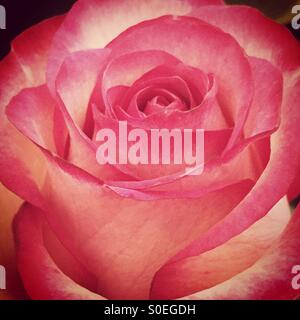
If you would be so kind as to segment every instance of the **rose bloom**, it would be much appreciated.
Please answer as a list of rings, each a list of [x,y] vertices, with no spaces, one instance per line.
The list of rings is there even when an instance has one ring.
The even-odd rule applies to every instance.
[[[292,214],[287,200],[297,195],[299,190],[300,149],[299,140],[300,46],[286,28],[265,17],[257,10],[246,6],[227,6],[220,0],[79,0],[65,16],[54,17],[27,30],[13,41],[10,54],[0,64],[0,150],[1,207],[0,222],[0,262],[7,270],[7,290],[0,290],[1,298],[8,299],[296,299],[300,292],[293,285],[293,267],[300,264],[300,208]],[[110,128],[117,133],[119,121],[127,121],[129,128],[205,129],[205,166],[202,174],[191,175],[181,165],[124,165],[98,164],[96,158],[97,143],[96,134],[101,128]]]

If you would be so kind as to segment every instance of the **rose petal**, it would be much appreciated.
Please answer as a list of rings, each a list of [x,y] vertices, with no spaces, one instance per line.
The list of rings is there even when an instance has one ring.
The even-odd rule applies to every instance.
[[[54,117],[55,105],[53,100],[49,94],[47,86],[41,86],[33,89],[25,89],[12,99],[6,109],[6,113],[9,120],[27,137],[42,147],[56,153],[56,148],[54,138]]]
[[[254,58],[249,58],[255,83],[255,92],[254,96],[244,129],[244,134],[246,138],[268,132],[270,133],[279,127],[280,119],[280,108],[282,103],[283,87],[283,78],[280,71],[265,60]]]
[[[135,51],[146,50],[163,50],[174,56],[186,64],[199,69],[208,74],[212,73],[216,77],[219,88],[219,96],[226,118],[231,123],[238,118],[243,119],[247,113],[252,97],[252,81],[250,67],[248,62],[241,48],[231,36],[222,32],[218,29],[199,20],[189,17],[177,17],[165,16],[157,19],[144,22],[137,25],[127,30],[111,42],[107,47],[112,49],[112,56],[118,56]],[[145,34],[151,39],[151,41],[146,41]],[[231,76],[231,81],[227,81],[229,73]],[[167,37],[168,41],[164,41]],[[177,43],[181,43],[180,47]],[[227,61],[226,65],[223,61]],[[238,86],[239,90],[235,90]]]
[[[300,194],[300,172],[299,170],[297,175],[296,173],[296,176],[292,184],[290,185],[288,193],[288,197],[290,201],[291,201],[297,198]]]
[[[245,181],[206,196],[202,198],[189,201],[179,199],[155,201],[139,201],[118,196],[113,192],[104,187],[95,179],[76,168],[48,154],[48,176],[44,191],[46,196],[47,208],[45,213],[51,227],[62,243],[74,256],[84,263],[85,267],[98,278],[98,293],[110,298],[148,298],[151,279],[159,267],[171,256],[195,237],[204,232],[231,210],[249,190],[252,186],[252,181]],[[202,214],[196,214],[200,207]],[[135,282],[138,275],[139,281]]]
[[[31,86],[36,86],[45,83],[46,78],[46,74],[45,72],[48,59],[48,54],[52,41],[54,35],[66,16],[57,16],[43,21],[26,30],[13,41],[11,50],[17,61],[20,65],[27,79]]]
[[[236,276],[214,287],[184,298],[182,299],[216,299],[267,300],[288,300],[295,299],[300,296],[299,291],[292,287],[292,281],[295,276],[292,272],[295,265],[299,265],[300,240],[299,236],[300,224],[300,207],[298,207],[289,224],[281,236],[259,260],[252,266]]]
[[[120,86],[131,86],[136,81],[151,70],[161,65],[165,64],[169,66],[178,64],[181,62],[173,56],[165,52],[157,50],[150,50],[148,51],[144,51],[132,52],[132,53],[123,55],[114,59],[110,62],[106,68],[104,73],[102,83],[103,89],[103,93],[105,96],[106,91],[113,87]]]
[[[17,244],[17,257],[19,270],[25,287],[31,298],[37,300],[85,300],[103,300],[102,297],[82,287],[64,274],[57,266],[46,249],[44,243],[42,230],[43,226],[43,212],[32,206],[26,203],[20,210],[15,220],[15,232]]]
[[[138,181],[111,181],[107,182],[110,186],[127,188],[140,189],[158,199],[163,198],[173,198],[198,197],[209,192],[231,185],[237,181],[248,179],[256,182],[269,161],[270,149],[270,140],[266,138],[251,143],[245,149],[238,153],[232,158],[224,160],[217,158],[205,164],[203,173],[199,175],[192,174],[194,170],[182,172],[180,171],[173,175],[165,176],[153,179]],[[217,147],[222,147],[217,140],[218,136],[224,134],[223,139],[229,132],[222,131],[217,134],[213,132],[213,138],[216,138],[215,142]],[[226,138],[223,142],[227,142]]]
[[[290,185],[294,179],[299,167],[300,157],[300,149],[297,141],[299,134],[299,114],[297,104],[298,95],[300,88],[300,81],[295,73],[296,78],[292,78],[286,81],[286,88],[283,101],[282,116],[282,122],[278,131],[272,136],[271,145],[271,157],[266,168],[251,191],[235,209],[207,233],[192,244],[171,260],[174,262],[189,257],[194,256],[220,245],[237,235],[267,214],[267,213],[288,191]]]
[[[49,226],[47,222],[43,221],[42,232],[43,236],[43,244],[45,248],[53,260],[59,270],[78,284],[83,287],[96,293],[97,287],[97,278],[87,271],[80,261],[76,260],[72,254],[63,246]],[[39,211],[39,214],[42,215],[44,220],[44,213],[36,208],[33,210]]]
[[[154,79],[147,81],[143,81],[139,83],[134,84],[128,91],[124,98],[120,102],[121,106],[126,110],[129,115],[136,116],[134,109],[143,111],[147,103],[150,99],[155,97],[155,90],[160,90],[161,88],[167,90],[169,93],[174,95],[174,99],[183,103],[187,106],[189,106],[193,103],[193,99],[190,91],[187,85],[184,80],[177,76],[173,76],[171,77],[158,77]],[[168,109],[164,109],[168,111]]]
[[[221,246],[195,257],[185,259],[169,266],[163,267],[156,275],[151,295],[152,299],[170,299],[179,298],[200,291],[210,288],[231,278],[250,267],[260,258],[264,255],[267,249],[277,240],[291,218],[291,214],[289,206],[285,198],[283,199],[263,218],[242,233]]]
[[[198,129],[200,128],[209,131],[227,129],[228,125],[225,118],[217,98],[217,85],[215,79],[212,78],[211,88],[208,87],[199,105],[195,106],[191,109],[182,111],[177,109],[173,110],[169,110],[165,108],[159,112],[152,114],[140,119],[137,119],[129,115],[120,108],[115,108],[115,112],[118,117],[118,119],[125,120],[133,126],[140,127],[146,129],[156,128],[179,129],[185,129],[189,128],[194,129]],[[197,90],[199,96],[199,85],[202,81],[204,76],[200,71],[201,70],[191,70],[194,74],[194,76],[199,75],[194,80],[198,82],[198,86]],[[188,72],[189,67],[185,66],[179,66],[172,71],[177,72],[181,75],[182,71]],[[163,66],[156,69],[164,70],[169,69],[169,67]],[[191,84],[189,81],[189,88]],[[193,93],[196,91],[194,88]],[[207,78],[206,81],[210,81]]]
[[[12,221],[14,217],[22,203],[22,200],[8,190],[0,183],[0,206],[1,210],[0,215],[0,265],[4,266],[6,270],[6,291],[0,290],[0,300],[5,299],[22,299],[27,298],[20,280],[17,270],[15,258],[15,252],[14,241],[12,231]]]
[[[277,67],[282,71],[291,71],[299,66],[300,54],[300,44],[292,35],[285,26],[279,24],[270,19],[266,18],[261,12],[254,8],[243,6],[209,6],[205,7],[200,7],[190,14],[196,17],[216,26],[232,35],[240,44],[245,50],[248,55],[267,60]]]
[[[261,138],[265,136],[269,136],[278,129],[279,125],[280,125],[282,97],[283,93],[283,79],[281,71],[265,60],[252,57],[249,57],[249,61],[252,69],[253,78],[255,87],[253,100],[243,129],[243,136],[237,141],[235,141],[235,147],[232,142],[228,144],[224,152],[224,157],[226,156],[231,157],[233,154],[238,152],[251,142]]]
[[[99,165],[96,160],[96,147],[74,123],[61,100],[55,101],[46,86],[41,87],[30,88],[23,91],[12,100],[7,109],[7,113],[9,118],[12,122],[23,134],[34,142],[37,146],[50,151],[54,149],[54,135],[51,137],[55,125],[54,120],[54,116],[56,109],[60,110],[70,135],[70,141],[68,159],[74,164],[84,169],[88,172],[101,179],[109,178],[113,177],[117,179],[123,179],[128,177],[109,165]],[[43,182],[45,171],[39,177]],[[44,160],[43,156],[39,154],[40,161],[43,162]],[[28,157],[35,156],[31,152]],[[35,169],[32,164],[30,167],[31,170]],[[23,169],[20,166],[19,170]]]
[[[40,205],[41,201],[39,193],[39,189],[42,183],[44,176],[43,159],[42,155],[36,147],[19,133],[8,121],[4,113],[5,109],[11,98],[19,92],[23,88],[34,85],[39,85],[43,79],[41,74],[46,73],[44,69],[49,47],[54,32],[60,25],[62,19],[58,17],[44,21],[21,34],[13,44],[13,50],[0,64],[0,132],[0,180],[8,189],[12,190],[20,196],[29,200],[33,203]],[[28,43],[31,38],[31,33],[40,35],[24,47],[23,42]],[[35,52],[39,52],[38,57]],[[37,72],[31,70],[39,70]]]
[[[161,64],[166,64],[171,65],[179,63],[180,61],[171,55],[161,51],[157,51],[144,51],[136,52],[113,59],[107,66],[104,72],[102,81],[99,86],[102,92],[102,97],[99,97],[100,90],[97,87],[98,95],[93,96],[94,103],[99,104],[102,100],[108,110],[105,111],[114,114],[113,106],[109,103],[107,95],[109,90],[115,87],[119,87],[130,86],[145,73]],[[121,106],[125,109],[128,107],[128,101]],[[122,100],[121,96],[117,102],[120,104]]]
[[[88,50],[74,53],[67,57],[60,69],[56,81],[56,87],[57,91],[68,111],[72,119],[79,128],[83,129],[86,124],[87,111],[90,98],[100,73],[107,63],[110,50],[106,49],[100,49],[98,50]]]
[[[55,80],[60,67],[65,58],[71,53],[75,51],[105,47],[110,41],[127,28],[142,21],[155,18],[166,14],[183,15],[191,11],[192,7],[198,7],[202,5],[213,4],[223,4],[223,1],[215,0],[210,0],[192,1],[188,0],[180,1],[167,0],[163,1],[159,0],[126,0],[121,2],[112,0],[97,0],[85,1],[81,0],[76,2],[73,7],[67,15],[60,29],[56,35],[49,59],[47,77],[51,92],[55,93]]]

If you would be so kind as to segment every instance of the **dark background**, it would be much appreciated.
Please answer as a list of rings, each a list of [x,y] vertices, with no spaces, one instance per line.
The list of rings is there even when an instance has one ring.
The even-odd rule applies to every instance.
[[[67,12],[76,1],[77,0],[0,0],[0,5],[3,5],[6,9],[6,30],[0,30],[0,60],[10,51],[10,41],[23,31],[33,25],[47,18]],[[289,21],[290,17],[288,14],[291,10],[292,6],[296,3],[296,0],[227,0],[228,3],[246,4],[258,7],[266,14],[275,19],[279,19],[279,21],[284,22],[289,26]],[[300,31],[295,31],[290,28],[293,33],[300,41]]]
[[[0,31],[0,60],[9,52],[10,48],[10,43],[18,34],[41,21],[53,16],[62,14],[68,11],[71,7],[77,0],[0,0],[0,4],[6,8],[6,29]]]

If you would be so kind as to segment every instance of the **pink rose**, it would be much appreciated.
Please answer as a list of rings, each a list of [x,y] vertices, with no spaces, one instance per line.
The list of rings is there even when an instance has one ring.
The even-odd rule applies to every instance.
[[[35,299],[293,299],[300,295],[293,285],[293,267],[300,264],[300,208],[291,216],[286,197],[292,184],[292,196],[299,194],[300,147],[299,140],[300,46],[286,28],[266,18],[256,10],[245,6],[227,6],[220,0],[123,0],[79,0],[67,15],[50,19],[35,26],[21,35],[13,42],[11,52],[0,64],[0,95],[1,106],[0,143],[1,214],[0,227],[0,262],[8,271],[8,292],[11,298],[21,297],[17,275],[19,274],[28,297]],[[126,121],[130,127],[148,130],[155,128],[201,128],[205,130],[205,163],[203,174],[191,175],[180,165],[165,165],[99,164],[96,159],[96,133],[102,128],[108,128],[117,133],[119,121]],[[14,267],[11,222],[17,210],[14,225],[18,273]]]

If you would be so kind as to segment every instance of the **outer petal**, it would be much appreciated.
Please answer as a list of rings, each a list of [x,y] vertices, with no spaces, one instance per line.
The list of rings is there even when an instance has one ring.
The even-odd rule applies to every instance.
[[[210,4],[222,4],[224,1],[216,0],[206,0],[192,1],[186,0],[182,1],[166,0],[128,0],[120,1],[108,0],[104,1],[100,0],[79,0],[72,8],[55,38],[54,44],[51,52],[47,76],[49,85],[54,94],[55,88],[54,83],[60,66],[68,54],[75,51],[105,47],[110,41],[127,28],[142,21],[155,18],[167,14],[184,15],[191,11],[193,7]]]
[[[148,298],[151,280],[154,274],[165,261],[193,239],[204,232],[218,221],[232,209],[249,190],[253,183],[245,181],[208,195],[202,198],[188,201],[184,200],[139,201],[118,196],[113,192],[100,185],[98,181],[72,166],[49,156],[47,182],[44,189],[47,206],[46,214],[48,222],[60,241],[78,260],[83,262],[86,268],[98,277],[98,292],[110,298]],[[128,190],[127,197],[132,192]]]
[[[31,205],[27,204],[21,208],[15,220],[15,230],[17,245],[17,257],[19,270],[25,287],[31,298],[36,299],[51,300],[55,299],[62,300],[86,300],[90,299],[94,300],[103,299],[102,297],[82,287],[64,274],[57,266],[45,248],[43,237],[43,213]]]
[[[65,17],[66,16],[58,16],[43,21],[27,30],[19,36],[13,41],[11,50],[21,67],[27,79],[32,86],[39,85],[45,83],[46,78],[46,74],[45,72],[48,59],[48,53],[52,43],[53,36],[60,26]]]
[[[13,235],[12,230],[12,221],[19,208],[23,201],[8,190],[0,183],[0,265],[4,266],[6,270],[7,277],[6,290],[0,290],[0,299],[12,299],[27,298],[17,272],[15,257],[15,251]]]
[[[249,58],[252,69],[253,77],[254,77],[255,89],[254,97],[244,128],[244,134],[246,139],[255,136],[265,133],[271,134],[270,133],[279,127],[280,121],[280,116],[283,92],[283,78],[280,71],[265,60],[253,58]]]
[[[4,113],[6,106],[12,97],[25,87],[39,84],[44,81],[42,74],[45,74],[45,63],[47,59],[48,50],[52,40],[53,34],[60,24],[62,18],[53,18],[43,22],[26,31],[13,42],[13,47],[12,51],[0,64],[0,168],[0,179],[4,185],[15,192],[19,195],[37,204],[40,204],[39,189],[44,177],[43,160],[42,156],[36,147],[19,133],[8,121]],[[37,34],[40,36],[34,37],[34,41],[30,41],[31,37]]]
[[[230,149],[231,145],[229,143],[224,153],[229,152],[225,155],[230,157],[230,155],[238,152],[251,142],[251,141],[259,139],[262,137],[269,136],[277,130],[280,124],[282,99],[283,95],[283,77],[281,71],[266,60],[250,57],[249,60],[251,66],[254,82],[254,96],[243,129],[243,136],[241,136],[234,147]]]
[[[68,128],[70,136],[70,142],[68,158],[71,162],[99,178],[112,177],[119,179],[124,178],[124,175],[119,173],[119,171],[110,166],[100,166],[96,161],[96,148],[93,144],[75,124],[61,100],[56,101],[50,94],[48,88],[44,86],[26,89],[13,98],[8,106],[7,111],[8,118],[16,127],[22,133],[39,147],[50,151],[57,155],[55,144],[55,136],[59,137],[59,132],[63,132],[60,139],[63,140],[64,134],[64,124]],[[56,112],[62,112],[65,123],[58,129],[54,117]],[[44,163],[44,157],[34,145],[32,147],[36,154],[36,158],[42,163]],[[43,170],[38,177],[42,184],[45,173]],[[9,165],[3,172],[10,173]],[[30,170],[35,169],[34,163],[31,163]],[[28,153],[27,157],[32,157],[32,153]],[[36,190],[37,197],[39,198],[39,191]],[[26,196],[26,200],[31,199]]]
[[[299,290],[295,290],[292,285],[292,281],[295,276],[292,272],[294,266],[299,264],[300,240],[299,234],[300,230],[300,207],[298,207],[290,222],[282,235],[265,254],[265,255],[252,266],[240,274],[225,282],[210,289],[204,291],[184,298],[185,299],[228,299],[269,300],[274,299],[287,300],[294,299],[300,296]]]
[[[287,28],[263,16],[261,12],[254,8],[243,6],[209,6],[196,9],[190,14],[216,26],[234,37],[246,51],[248,55],[268,60],[282,71],[290,71],[299,66],[300,54],[300,44],[292,35]]]
[[[48,88],[44,86],[22,90],[17,96],[12,99],[6,109],[6,113],[10,121],[26,136],[42,147],[55,153],[56,151],[54,136],[54,118],[55,106],[50,96],[49,98]]]
[[[279,237],[291,218],[291,212],[286,199],[283,199],[270,211],[268,215],[257,222],[238,236],[232,239],[223,245],[196,257],[194,257],[179,261],[176,265],[171,265],[171,269],[167,266],[159,271],[156,276],[155,286],[152,289],[151,297],[154,299],[169,299],[182,297],[190,294],[210,288],[231,278],[253,265]]]
[[[3,116],[0,121],[1,123],[0,133],[1,137],[0,142],[0,181],[9,189],[21,197],[38,205],[41,205],[40,189],[43,182],[45,171],[43,156],[35,146],[23,136],[9,123],[3,125]]]

